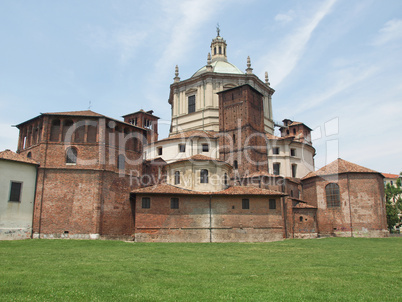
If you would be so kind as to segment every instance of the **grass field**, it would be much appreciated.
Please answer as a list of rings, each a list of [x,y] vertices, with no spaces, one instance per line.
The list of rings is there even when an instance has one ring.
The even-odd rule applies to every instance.
[[[291,240],[269,243],[214,243],[210,244],[172,243],[131,243],[115,241],[35,240],[0,242],[0,300],[5,301],[190,301],[220,301],[224,300],[245,301],[402,301],[402,238],[367,239],[345,238],[330,238],[317,240]]]

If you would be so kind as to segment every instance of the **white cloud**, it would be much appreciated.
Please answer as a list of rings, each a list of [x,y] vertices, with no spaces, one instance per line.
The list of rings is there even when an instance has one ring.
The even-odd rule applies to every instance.
[[[389,42],[394,40],[401,39],[402,37],[402,20],[400,19],[393,19],[387,22],[386,22],[384,26],[379,30],[379,34],[378,35],[374,41],[373,44],[378,46],[383,45]]]
[[[306,21],[301,25],[297,24],[293,33],[287,36],[281,41],[277,47],[275,47],[276,51],[269,53],[259,61],[264,62],[260,65],[266,65],[265,70],[269,70],[272,78],[273,79],[272,84],[274,87],[279,85],[285,77],[289,75],[295,67],[301,58],[305,50],[307,44],[313,32],[325,16],[330,13],[331,9],[337,0],[328,0],[316,11],[312,17],[309,16],[305,18]]]
[[[225,1],[209,0],[198,1],[194,0],[190,0],[186,1],[180,1],[174,6],[171,1],[166,1],[165,10],[168,15],[167,18],[173,25],[165,24],[168,28],[172,28],[170,31],[170,39],[166,46],[161,58],[157,61],[156,65],[161,72],[166,71],[167,68],[171,66],[172,62],[177,62],[189,51],[192,46],[191,40],[196,37],[195,33],[200,26],[212,17],[213,13],[219,10],[220,4]],[[170,9],[175,6],[174,10]]]
[[[311,96],[312,95],[307,96],[300,101],[300,105],[292,110],[292,114],[297,115],[316,107],[334,97],[338,94],[355,85],[369,78],[374,75],[378,73],[379,67],[377,66],[357,66],[355,67],[349,67],[338,70],[331,75],[329,75],[331,85],[330,83],[326,89],[320,88],[318,94]]]
[[[284,24],[287,23],[291,22],[294,18],[294,12],[295,11],[291,10],[285,14],[277,14],[274,19],[276,21]]]

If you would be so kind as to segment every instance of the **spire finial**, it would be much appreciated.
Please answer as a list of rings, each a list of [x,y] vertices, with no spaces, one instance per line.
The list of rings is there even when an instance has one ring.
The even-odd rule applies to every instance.
[[[179,73],[179,69],[177,64],[175,67],[175,74],[174,81],[175,83],[180,81]]]
[[[266,70],[265,75],[265,82],[267,86],[270,86],[269,78],[268,77],[268,73]]]
[[[252,70],[253,70],[251,67],[251,61],[249,55],[247,58],[247,68],[246,70],[247,74],[252,74]]]
[[[216,26],[217,33],[218,38],[220,35],[220,28],[219,23],[217,23],[217,28]]]

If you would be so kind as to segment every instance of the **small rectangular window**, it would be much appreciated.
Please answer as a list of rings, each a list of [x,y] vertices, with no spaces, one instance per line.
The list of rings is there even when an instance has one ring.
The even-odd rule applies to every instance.
[[[142,200],[142,208],[150,208],[150,198],[148,197],[143,197]]]
[[[296,149],[291,149],[290,152],[291,154],[290,155],[294,157],[295,155],[296,157]]]
[[[10,194],[9,201],[15,202],[19,202],[22,200],[20,199],[21,195],[22,183],[20,182],[11,182],[10,190]]]
[[[188,99],[188,113],[196,112],[195,111],[195,95],[191,95],[193,96],[189,96]]]
[[[171,209],[179,209],[179,198],[171,198]]]
[[[276,200],[274,199],[269,199],[269,209],[276,209]]]
[[[207,144],[202,144],[202,152],[208,152],[209,150],[209,145]]]
[[[162,155],[163,151],[162,147],[158,147],[157,149],[157,153],[159,156]]]
[[[179,144],[179,152],[185,152],[185,148],[186,150],[185,145],[185,144]]]
[[[242,199],[242,209],[249,209],[249,199]]]
[[[280,163],[274,163],[273,166],[273,171],[274,175],[280,175]]]
[[[208,183],[208,170],[204,169],[203,168],[200,172],[200,183]]]
[[[297,172],[297,166],[298,165],[294,164],[292,166],[292,177],[295,178],[296,178]]]
[[[280,148],[278,147],[274,147],[273,150],[273,154],[278,155],[279,155]]]
[[[180,171],[175,171],[174,176],[174,181],[175,185],[180,184]]]

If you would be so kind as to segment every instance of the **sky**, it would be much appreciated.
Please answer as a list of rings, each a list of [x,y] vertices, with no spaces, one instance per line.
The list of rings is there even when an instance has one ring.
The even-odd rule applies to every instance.
[[[313,129],[313,144],[316,149],[315,163],[317,169],[339,157],[379,172],[399,174],[402,169],[402,0],[290,0],[286,1],[248,0],[187,0],[109,1],[101,0],[73,1],[0,1],[0,150],[9,149],[16,151],[19,130],[12,126],[46,112],[76,111],[89,109],[107,116],[120,119],[122,115],[141,110],[154,110],[154,114],[160,117],[160,138],[167,137],[170,120],[169,88],[173,81],[175,65],[179,65],[180,79],[187,79],[206,63],[211,41],[216,35],[216,27],[219,22],[221,36],[227,41],[228,61],[244,71],[250,55],[253,72],[263,80],[265,71],[269,72],[270,86],[276,90],[273,96],[273,113],[275,122],[287,118],[304,123]]]

